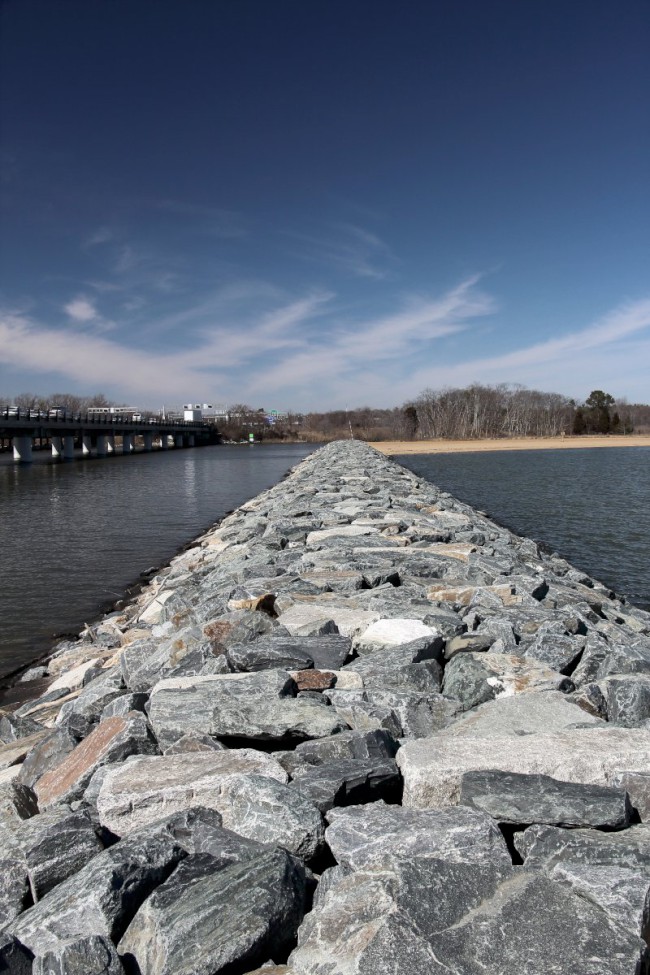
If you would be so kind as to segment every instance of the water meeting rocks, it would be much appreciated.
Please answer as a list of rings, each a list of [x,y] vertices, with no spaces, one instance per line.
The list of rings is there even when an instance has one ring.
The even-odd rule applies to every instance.
[[[154,574],[134,600],[60,645],[39,675],[37,698],[0,715],[0,969],[20,975],[517,975],[647,975],[650,970],[650,616],[530,539],[521,538],[357,441],[329,444],[302,462],[279,484],[243,505]]]

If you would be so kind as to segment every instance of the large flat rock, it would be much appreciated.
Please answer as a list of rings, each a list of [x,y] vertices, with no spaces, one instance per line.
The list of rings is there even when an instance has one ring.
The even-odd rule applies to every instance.
[[[203,733],[217,737],[245,739],[253,741],[298,741],[329,736],[348,728],[334,710],[323,700],[294,697],[296,686],[289,674],[283,671],[274,670],[255,673],[171,679],[159,682],[154,688],[150,700],[149,719],[163,748],[190,732]]]
[[[119,836],[124,836],[145,825],[163,817],[196,806],[219,810],[223,789],[228,780],[252,774],[258,774],[282,783],[287,782],[287,774],[271,756],[251,749],[236,749],[138,758],[110,770],[104,778],[97,801],[97,809],[101,824]]]
[[[556,733],[481,737],[448,736],[444,733],[425,739],[406,741],[396,758],[404,779],[404,806],[423,809],[455,805],[459,801],[462,776],[465,772],[492,769],[518,773],[547,775],[568,782],[609,786],[622,770],[646,770],[650,761],[650,731],[603,726],[591,729],[579,728]]]

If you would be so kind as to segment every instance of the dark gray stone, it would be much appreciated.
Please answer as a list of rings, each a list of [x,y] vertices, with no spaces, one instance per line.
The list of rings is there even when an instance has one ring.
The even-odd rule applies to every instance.
[[[331,701],[339,715],[348,725],[356,730],[364,731],[382,727],[395,737],[404,738],[425,738],[451,724],[459,710],[458,704],[447,697],[433,691],[425,693],[403,689],[370,688],[362,691],[327,691],[323,694]]]
[[[524,656],[532,658],[545,664],[552,669],[563,674],[571,674],[585,647],[579,638],[558,635],[546,632],[540,632],[524,651]]]
[[[398,801],[401,797],[401,776],[394,760],[373,761],[354,759],[348,759],[319,766],[306,766],[296,771],[292,785],[313,802],[321,812],[325,812],[335,806],[345,806],[384,799],[386,801]]]
[[[598,686],[606,702],[608,722],[625,727],[635,727],[650,718],[650,675],[634,674],[610,676],[599,681]]]
[[[417,640],[412,643],[364,656],[345,667],[345,671],[349,671],[359,674],[365,688],[384,688],[396,690],[406,689],[424,692],[440,690],[442,679],[442,669],[435,659],[426,659],[419,654],[428,652],[424,648],[426,641]]]
[[[232,646],[227,651],[226,658],[233,671],[251,672],[274,669],[289,670],[299,670],[312,668],[314,664],[313,658],[298,645],[292,645],[280,640],[271,641],[268,637],[266,640],[255,641],[251,643]]]
[[[108,938],[98,935],[91,935],[60,945],[35,958],[33,966],[33,975],[124,975],[124,969],[115,948]]]
[[[499,822],[518,825],[537,823],[568,827],[590,827],[620,829],[628,825],[631,809],[627,793],[622,789],[560,781],[545,775],[531,775],[495,770],[465,772],[461,777],[459,804],[483,811]]]
[[[517,874],[499,887],[492,898],[483,902],[456,924],[439,933],[433,945],[437,966],[431,966],[430,973],[458,972],[464,975],[483,975],[487,972],[503,975],[517,975],[529,971],[541,975],[569,972],[573,975],[628,975],[643,972],[645,947],[641,940],[611,920],[599,907],[544,877],[524,872]]]
[[[558,690],[567,693],[575,688],[570,679],[535,661],[504,653],[476,653],[466,652],[455,655],[446,666],[443,684],[443,693],[459,702],[465,711],[505,694]]]
[[[646,871],[650,870],[650,825],[640,824],[618,832],[606,833],[588,829],[562,829],[552,826],[532,825],[522,833],[515,834],[514,842],[527,868],[550,870],[558,863],[570,862],[604,866],[641,867]]]
[[[21,821],[37,814],[38,810],[36,795],[30,787],[22,784],[14,779],[0,784],[0,826],[15,821]]]
[[[597,676],[598,680],[616,674],[650,674],[650,639],[646,637],[640,637],[634,640],[612,646],[610,651],[604,658],[599,666]]]
[[[29,717],[23,717],[17,716],[11,712],[0,710],[0,743],[10,743],[24,737],[27,737],[43,730],[43,726]]]
[[[0,853],[0,928],[19,916],[29,902],[30,895],[28,878],[24,863],[19,851],[3,848]]]
[[[367,732],[345,731],[331,737],[300,743],[292,752],[277,753],[276,757],[282,766],[291,774],[306,765],[318,766],[347,759],[378,761],[394,758],[400,745],[387,731],[379,729]]]
[[[382,869],[396,859],[430,858],[452,862],[485,863],[510,867],[511,859],[501,832],[489,816],[467,808],[454,808],[430,810],[413,810],[378,802],[372,804],[329,810],[326,818],[330,825],[326,831],[326,840],[337,862],[352,870]]]
[[[158,740],[164,749],[189,732],[204,733],[213,736],[258,741],[297,741],[328,736],[346,729],[346,724],[325,701],[295,698],[296,686],[290,675],[283,671],[276,670],[226,677],[184,678],[162,682],[153,689],[150,703],[149,716]]]
[[[300,928],[297,947],[289,958],[289,971],[309,975],[324,975],[328,972],[357,972],[366,975],[430,975],[444,972],[436,958],[436,935],[458,921],[492,895],[500,882],[512,873],[510,864],[500,865],[450,862],[438,859],[417,858],[395,861],[381,871],[365,870],[349,873],[338,867],[326,873],[320,883],[314,907]],[[450,966],[445,972],[460,971]]]
[[[646,943],[650,943],[650,877],[647,870],[643,868],[604,866],[569,862],[565,863],[560,862],[556,864],[550,872],[550,878],[569,887],[576,893],[600,907],[612,920],[643,939]]]
[[[52,888],[75,873],[103,849],[87,817],[62,807],[40,813],[26,820],[0,829],[0,845],[5,852],[9,852],[22,862],[34,901],[38,901]]]
[[[101,935],[115,942],[120,938],[143,901],[151,891],[167,878],[175,866],[186,854],[180,843],[170,835],[163,821],[132,835],[95,857],[79,871],[56,887],[9,925],[7,930],[35,955],[59,948],[62,944],[90,935]]]
[[[130,964],[133,960],[145,975],[214,975],[236,965],[239,971],[246,970],[283,952],[293,941],[304,913],[307,885],[304,869],[297,860],[284,850],[276,848],[247,861],[216,870],[213,858],[206,854],[191,855],[162,886],[158,888],[142,906],[119,944],[120,953]]]
[[[10,935],[5,932],[0,932],[0,972],[3,975],[32,975],[32,955],[15,939]]]

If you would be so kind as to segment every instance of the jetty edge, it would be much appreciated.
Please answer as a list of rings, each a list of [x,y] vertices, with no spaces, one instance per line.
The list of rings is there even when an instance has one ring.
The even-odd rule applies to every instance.
[[[548,554],[358,441],[330,443],[301,462],[285,480],[240,507],[157,574],[132,603],[59,646],[47,665],[48,691],[0,719],[0,970],[41,975],[261,975],[522,975],[648,975],[650,881],[650,617],[557,556]]]

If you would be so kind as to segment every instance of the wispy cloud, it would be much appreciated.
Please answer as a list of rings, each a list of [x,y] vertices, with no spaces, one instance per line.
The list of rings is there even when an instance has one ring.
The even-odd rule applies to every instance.
[[[97,318],[97,311],[92,302],[82,297],[77,297],[68,304],[64,306],[64,310],[73,321],[80,323],[85,323]]]
[[[300,249],[294,253],[300,259],[327,266],[352,277],[380,280],[389,276],[398,262],[390,247],[375,234],[359,226],[348,223],[333,224],[326,235],[314,235],[290,231],[284,231],[285,236],[300,243]]]
[[[467,355],[484,318],[495,313],[496,300],[481,289],[478,277],[471,277],[437,297],[403,298],[395,312],[387,315],[352,315],[333,291],[320,290],[293,297],[268,284],[248,290],[243,282],[213,294],[163,323],[163,334],[174,338],[175,352],[170,342],[156,341],[152,323],[151,342],[135,344],[131,335],[115,330],[108,336],[96,327],[102,321],[96,303],[79,294],[65,306],[69,318],[85,328],[52,328],[24,312],[0,315],[0,362],[15,370],[58,375],[83,390],[101,388],[108,394],[143,406],[195,397],[226,402],[246,401],[304,409],[321,409],[357,404],[398,405],[428,386],[439,387],[473,382],[516,382],[584,396],[580,381],[641,399],[633,386],[618,383],[626,376],[644,387],[650,364],[650,299],[622,305],[585,328],[497,355],[481,357]],[[456,336],[462,336],[462,343],[448,344]]]
[[[83,247],[87,249],[96,247],[113,242],[115,239],[115,233],[109,226],[103,226],[98,228],[83,241]]]

